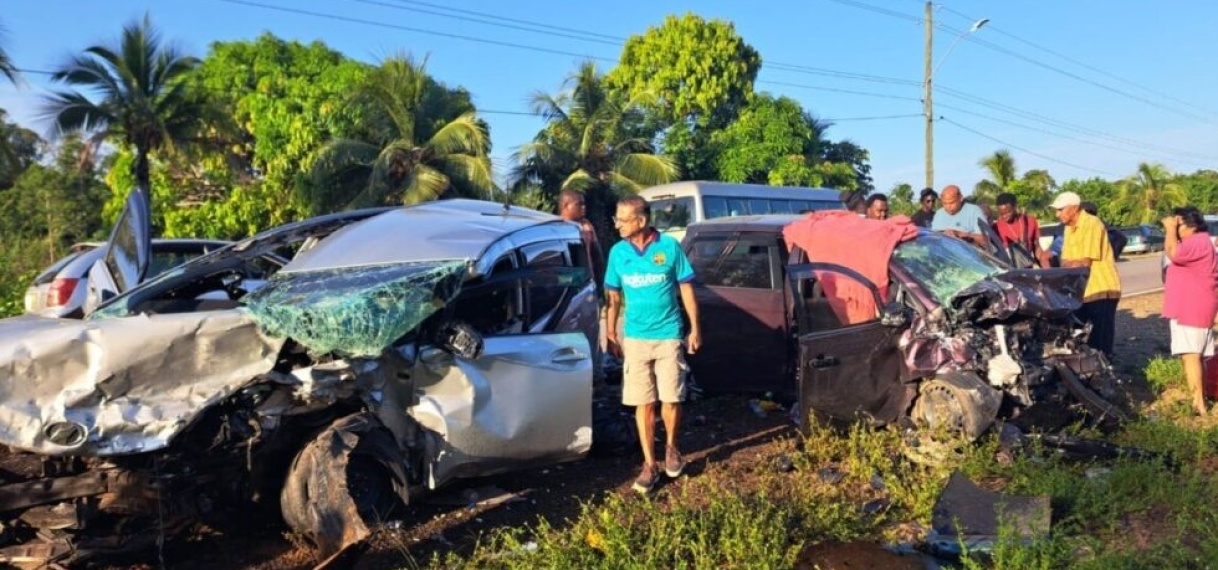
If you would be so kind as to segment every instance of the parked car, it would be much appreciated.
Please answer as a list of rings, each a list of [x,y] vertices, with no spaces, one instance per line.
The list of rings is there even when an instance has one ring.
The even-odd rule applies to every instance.
[[[324,559],[367,537],[377,522],[399,518],[408,501],[454,480],[581,458],[592,444],[592,371],[589,338],[597,338],[598,304],[578,226],[536,211],[473,200],[449,200],[412,206],[339,213],[284,225],[204,255],[141,283],[128,277],[146,272],[149,242],[119,235],[96,268],[119,287],[85,320],[71,321],[28,315],[0,321],[0,466],[1,562],[64,564],[95,554],[149,547],[162,535],[197,519],[222,524],[261,506],[276,510],[293,530],[315,541]],[[292,260],[252,294],[243,286],[244,268],[270,252],[294,250]],[[141,222],[132,215],[125,228],[140,228]]]
[[[702,181],[683,181],[646,188],[639,193],[651,206],[653,226],[679,240],[684,236],[685,228],[691,223],[724,217],[772,214],[798,214],[808,211],[844,208],[839,191],[824,188],[778,187],[765,185]]]
[[[27,290],[25,297],[25,312],[64,318],[83,318],[88,288],[88,273],[94,263],[102,258],[104,242],[85,242],[73,245],[70,253],[39,275]],[[201,239],[152,239],[151,244],[151,259],[145,279],[150,279],[189,260],[228,245],[229,241]],[[248,279],[266,278],[260,274],[281,267],[287,261],[271,254],[265,257],[263,267],[250,267],[256,272],[247,276]]]
[[[1109,402],[1118,381],[1104,356],[1083,343],[1087,331],[1075,318],[1087,277],[1086,269],[1013,269],[989,254],[959,240],[921,229],[885,253],[860,237],[857,248],[822,247],[789,238],[796,227],[805,235],[864,235],[850,224],[888,224],[845,215],[829,226],[808,227],[826,216],[815,214],[809,217],[761,216],[714,220],[691,225],[683,244],[698,277],[697,288],[705,347],[689,359],[693,371],[705,392],[773,392],[798,397],[803,419],[814,417],[836,422],[866,421],[876,425],[944,426],[975,438],[999,417],[1034,428],[1049,417],[1068,422],[1080,408],[1095,418],[1123,417],[1123,413]],[[866,265],[883,258],[890,283],[882,289],[862,274]],[[850,317],[842,309],[857,303],[871,307]],[[846,290],[854,292],[852,299],[837,295]]]
[[[1165,237],[1162,228],[1144,224],[1117,228],[1128,239],[1124,249],[1124,253],[1132,254],[1151,253],[1164,250]]]

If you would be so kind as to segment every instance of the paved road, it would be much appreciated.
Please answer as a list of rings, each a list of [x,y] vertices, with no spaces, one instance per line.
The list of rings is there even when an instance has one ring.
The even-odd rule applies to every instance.
[[[1161,270],[1161,253],[1123,258],[1117,265],[1122,285],[1123,295],[1131,295],[1143,292],[1156,290],[1162,287]]]

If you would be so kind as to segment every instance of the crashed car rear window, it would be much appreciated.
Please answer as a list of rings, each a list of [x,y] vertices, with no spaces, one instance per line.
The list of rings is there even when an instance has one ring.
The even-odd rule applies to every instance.
[[[276,274],[264,287],[242,299],[255,321],[271,336],[291,338],[315,353],[335,352],[351,356],[377,356],[394,342],[408,333],[454,298],[468,269],[466,261],[411,263]]]
[[[908,270],[912,277],[938,301],[945,304],[959,292],[985,278],[1005,271],[999,262],[972,246],[960,240],[936,234],[928,234],[904,243],[897,247],[893,254],[893,260]]]

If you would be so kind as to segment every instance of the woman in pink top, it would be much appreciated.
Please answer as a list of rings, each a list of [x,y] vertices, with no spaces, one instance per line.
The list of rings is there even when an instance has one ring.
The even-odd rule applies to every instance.
[[[1162,316],[1170,320],[1172,354],[1181,357],[1189,388],[1192,393],[1194,408],[1202,415],[1206,410],[1202,386],[1202,356],[1213,356],[1213,325],[1218,309],[1218,256],[1207,232],[1203,216],[1197,208],[1188,207],[1177,209],[1162,221],[1166,234],[1165,251],[1170,263],[1167,269]]]

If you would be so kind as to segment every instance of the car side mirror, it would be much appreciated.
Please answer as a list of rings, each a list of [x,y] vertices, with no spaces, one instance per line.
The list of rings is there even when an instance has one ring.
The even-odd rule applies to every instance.
[[[480,333],[471,326],[463,322],[457,321],[448,321],[440,327],[435,336],[435,344],[446,351],[458,357],[469,360],[475,360],[481,356],[484,346],[484,342]]]
[[[904,326],[908,321],[908,314],[905,306],[899,302],[891,302],[883,307],[881,314],[881,323],[883,326],[897,328]]]

